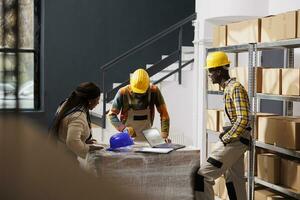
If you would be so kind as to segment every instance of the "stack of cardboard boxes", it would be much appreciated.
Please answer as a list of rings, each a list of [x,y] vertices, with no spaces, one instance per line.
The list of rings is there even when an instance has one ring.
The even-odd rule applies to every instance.
[[[292,11],[290,12],[284,13],[273,16],[269,16],[259,19],[255,19],[242,21],[220,26],[215,27],[213,31],[213,43],[214,47],[217,47],[231,45],[235,45],[251,43],[268,42],[272,42],[282,40],[291,39],[295,38],[300,37],[300,11]]]
[[[220,113],[219,115],[220,110],[218,110],[208,109],[207,112],[206,125],[207,123],[206,127],[207,129],[212,130],[218,132],[219,130],[219,125]]]
[[[298,68],[291,69],[271,68],[256,67],[256,92],[259,93],[270,94],[274,95],[295,96],[300,96],[300,69]],[[234,78],[238,81],[244,86],[247,91],[248,89],[248,67],[231,67],[229,70],[230,77]],[[211,88],[214,87],[214,90],[219,90],[218,84],[212,84]]]
[[[294,191],[294,192],[299,193],[300,191],[300,163],[296,161],[286,159],[274,154],[269,153],[266,153],[262,154],[258,154],[257,159],[257,177],[269,183],[280,185]]]

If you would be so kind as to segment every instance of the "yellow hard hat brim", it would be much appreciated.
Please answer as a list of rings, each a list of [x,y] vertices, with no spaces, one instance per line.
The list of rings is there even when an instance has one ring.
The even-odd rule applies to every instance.
[[[210,69],[215,68],[222,67],[226,65],[229,65],[230,63],[230,61],[227,61],[229,62],[222,64],[224,65],[219,66],[221,65],[211,66],[205,66],[204,69]]]
[[[149,87],[148,87],[144,89],[140,89],[133,86],[130,86],[132,91],[132,92],[140,94],[142,94],[146,93]]]

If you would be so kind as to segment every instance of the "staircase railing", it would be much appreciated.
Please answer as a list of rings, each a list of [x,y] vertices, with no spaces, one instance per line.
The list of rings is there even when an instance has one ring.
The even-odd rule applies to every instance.
[[[110,69],[114,67],[114,65],[118,63],[133,54],[143,49],[153,43],[163,38],[174,31],[178,30],[178,47],[176,51],[175,51],[165,58],[159,61],[146,70],[148,71],[150,77],[158,73],[166,68],[172,64],[178,61],[178,69],[174,70],[162,78],[155,82],[155,84],[160,82],[172,75],[178,72],[178,81],[180,85],[182,81],[182,68],[193,62],[194,59],[192,59],[183,65],[182,64],[182,42],[183,26],[192,21],[196,19],[196,12],[190,16],[182,20],[159,33],[153,36],[141,43],[122,54],[114,59],[100,67],[102,78],[103,105],[102,116],[101,120],[97,119],[96,120],[99,124],[99,121],[104,129],[106,125],[106,115],[108,111],[106,109],[106,103],[111,101],[114,97],[118,90],[129,83],[128,79],[117,87],[111,90],[107,90],[105,85],[106,79],[106,72]]]

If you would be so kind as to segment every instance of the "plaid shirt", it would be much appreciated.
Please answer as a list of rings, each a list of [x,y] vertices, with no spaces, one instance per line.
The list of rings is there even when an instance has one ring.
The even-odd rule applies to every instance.
[[[127,96],[128,91],[130,96],[134,95],[129,84],[119,90],[115,97],[111,108],[109,112],[108,117],[113,126],[119,131],[123,131],[128,116],[129,104]],[[154,85],[150,85],[151,96],[150,101],[150,105],[151,124],[152,126],[155,115],[155,110],[154,105],[160,114],[161,122],[161,132],[167,134],[169,133],[169,116],[165,102],[163,97],[158,87]],[[133,109],[138,110],[147,108],[148,104],[148,95],[144,95],[146,96],[142,99],[134,99],[133,104]],[[121,112],[119,120],[118,116]]]
[[[235,139],[240,135],[245,132],[246,127],[247,128],[250,118],[249,101],[247,92],[243,86],[238,82],[234,79],[230,79],[225,82],[224,95],[225,110],[224,114],[226,114],[226,110],[230,120],[231,121],[232,127],[222,138],[223,141],[227,143]]]

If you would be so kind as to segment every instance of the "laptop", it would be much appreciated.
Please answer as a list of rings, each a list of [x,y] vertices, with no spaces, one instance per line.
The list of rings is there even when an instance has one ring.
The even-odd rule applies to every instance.
[[[174,150],[180,149],[186,147],[183,145],[171,143],[166,143],[163,138],[162,138],[158,129],[154,128],[149,128],[151,129],[147,129],[143,131],[142,132],[142,133],[152,148],[170,148]]]

